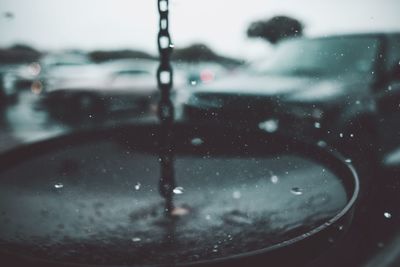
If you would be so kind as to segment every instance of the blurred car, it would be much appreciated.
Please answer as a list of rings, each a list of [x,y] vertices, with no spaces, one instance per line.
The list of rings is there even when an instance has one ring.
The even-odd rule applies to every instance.
[[[79,67],[89,66],[90,62],[85,54],[77,53],[59,52],[61,53],[50,53],[44,56],[39,61],[21,64],[8,71],[4,74],[4,85],[7,90],[12,90],[18,93],[23,90],[31,90],[35,93],[38,93],[47,88],[47,85],[56,79],[67,78],[71,73],[86,73],[83,71],[76,72],[76,68]]]
[[[186,74],[186,79],[188,84],[192,86],[196,86],[202,84],[208,84],[224,77],[229,74],[229,68],[225,67],[219,63],[211,62],[201,62],[197,63],[179,63],[174,65],[174,69],[184,71]]]
[[[68,79],[60,80],[56,83],[53,82],[48,88],[41,102],[44,107],[48,109],[50,113],[58,118],[79,121],[89,118],[98,119],[102,119],[113,114],[129,113],[130,114],[143,115],[155,113],[155,109],[158,98],[158,92],[156,80],[156,73],[158,62],[151,60],[116,60],[110,62],[99,64],[94,67],[98,70],[90,76],[82,77],[79,73],[75,73],[76,77]]]
[[[297,38],[282,42],[276,48],[275,54],[270,61],[252,67],[251,71],[223,79],[208,86],[204,85],[194,88],[184,104],[183,115],[186,120],[209,122],[229,123],[238,127],[258,128],[271,133],[279,132],[314,142],[318,141],[320,145],[333,144],[347,154],[357,159],[363,159],[359,155],[382,156],[400,146],[400,33],[389,33],[387,34],[363,34],[345,35],[317,38]]]

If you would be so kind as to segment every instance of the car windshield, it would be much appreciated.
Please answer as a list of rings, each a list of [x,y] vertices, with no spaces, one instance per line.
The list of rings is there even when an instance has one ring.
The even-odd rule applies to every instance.
[[[378,42],[377,38],[361,37],[340,37],[335,38],[315,39],[296,39],[284,42],[277,47],[273,57],[265,63],[256,65],[255,68],[258,73],[268,74],[289,75],[299,75],[318,76],[322,75],[333,76],[348,74],[364,74],[372,71],[373,63],[375,58]]]

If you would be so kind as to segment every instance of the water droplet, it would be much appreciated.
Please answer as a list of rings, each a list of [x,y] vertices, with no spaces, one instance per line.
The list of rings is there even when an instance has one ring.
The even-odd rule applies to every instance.
[[[211,220],[211,216],[207,214],[206,217],[205,215],[206,220]]]
[[[350,134],[350,137],[353,138],[354,138],[354,134]]]
[[[61,189],[65,186],[61,183],[56,183],[55,185],[54,183],[54,188],[59,189]]]
[[[344,136],[343,133],[340,133],[339,136],[341,138],[345,137]]]
[[[291,193],[295,195],[301,195],[303,194],[303,190],[301,188],[297,187],[293,187],[291,190]]]
[[[277,120],[271,119],[263,122],[259,123],[258,127],[262,130],[265,130],[266,132],[273,133],[277,131],[279,127],[279,121]]]
[[[314,125],[315,128],[320,129],[321,128],[321,124],[319,122],[315,122]]]
[[[240,199],[241,197],[241,193],[238,191],[234,191],[232,195],[233,198],[236,199]]]
[[[390,219],[392,218],[392,214],[388,212],[385,212],[384,215],[385,218]]]
[[[134,242],[140,242],[141,240],[141,238],[137,237],[135,237],[131,239],[133,243]]]
[[[176,46],[172,43],[170,43],[169,46],[170,48],[174,48]]]
[[[177,187],[173,189],[173,193],[175,194],[179,194],[177,195],[182,194],[183,194],[184,188],[182,187]]]
[[[136,191],[140,190],[141,186],[141,183],[138,182],[134,187]]]
[[[191,144],[195,146],[199,146],[203,144],[205,142],[200,138],[194,138],[191,140]]]
[[[279,181],[279,180],[278,176],[274,175],[272,175],[270,179],[273,184],[277,184]]]
[[[197,85],[197,81],[192,80],[191,82],[190,82],[192,86],[193,86]]]
[[[361,104],[361,102],[362,101],[358,100],[355,102],[357,105]]]
[[[346,159],[345,162],[347,163],[351,163],[353,161],[350,159]]]
[[[320,147],[326,147],[327,145],[327,143],[325,141],[321,140],[317,142],[317,145]]]
[[[343,224],[342,226],[341,224],[338,228],[339,231],[342,231],[344,228]]]

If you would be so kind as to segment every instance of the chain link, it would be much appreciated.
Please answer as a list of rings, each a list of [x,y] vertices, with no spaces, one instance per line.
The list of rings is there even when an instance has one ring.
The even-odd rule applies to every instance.
[[[174,107],[170,98],[170,94],[173,84],[173,72],[170,60],[173,46],[169,32],[169,0],[157,0],[160,19],[159,23],[158,46],[160,57],[160,64],[157,73],[157,81],[160,92],[160,99],[158,107],[158,116],[161,124],[160,147],[160,151],[159,158],[161,166],[161,175],[159,185],[160,194],[166,199],[166,205],[165,209],[167,214],[170,214],[173,208],[173,190],[176,186],[174,175],[174,170],[173,163],[174,159],[172,141],[172,128],[174,117]]]

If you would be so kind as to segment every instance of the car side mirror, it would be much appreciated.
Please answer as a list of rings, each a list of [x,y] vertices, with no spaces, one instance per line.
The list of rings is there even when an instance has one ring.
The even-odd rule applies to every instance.
[[[400,81],[400,58],[399,61],[398,59],[393,67],[392,66],[391,73],[391,79],[393,80]]]

